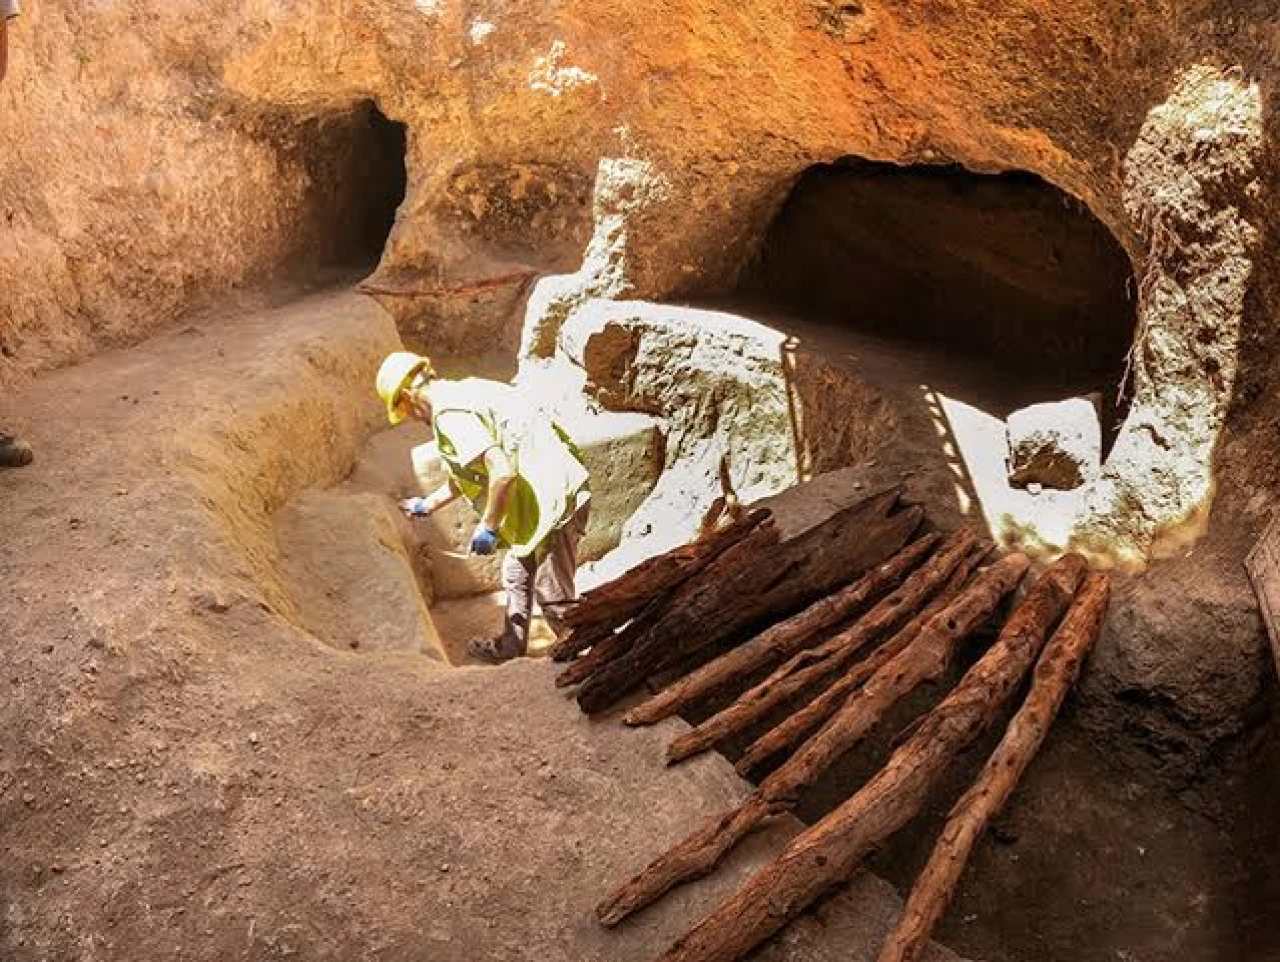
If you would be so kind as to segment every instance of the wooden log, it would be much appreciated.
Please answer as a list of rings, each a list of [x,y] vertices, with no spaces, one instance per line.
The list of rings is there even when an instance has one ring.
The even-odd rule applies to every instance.
[[[618,610],[637,611],[656,595],[667,590],[696,573],[718,555],[743,539],[755,528],[770,518],[772,513],[766,508],[757,508],[745,512],[727,526],[709,532],[703,537],[643,561],[614,579],[583,594],[579,600],[566,611],[565,623],[570,626],[592,623],[606,617],[613,617]]]
[[[938,651],[955,647],[962,637],[982,623],[1022,577],[1028,563],[1024,555],[1012,555],[995,564],[930,622],[917,643],[881,668],[852,702],[863,702],[868,709],[851,711],[849,704],[789,762],[764,781],[740,808],[718,817],[651,864],[597,907],[597,916],[604,925],[612,925],[655,900],[675,886],[707,873],[728,851],[769,815],[789,810],[797,804],[801,791],[810,785],[902,695],[915,686],[906,679],[923,680],[938,660]],[[916,655],[916,648],[924,645],[927,657]]]
[[[796,589],[797,579],[814,572],[814,554],[831,542],[847,551],[857,543],[853,536],[860,532],[878,540],[882,535],[896,541],[899,526],[917,526],[920,518],[891,515],[901,491],[894,488],[857,503],[797,537],[747,558],[740,550],[752,537],[719,556],[696,577],[684,583],[667,606],[666,613],[625,655],[604,666],[585,683],[579,693],[579,705],[587,712],[601,711],[638,686],[649,676],[679,663],[704,646],[718,642],[754,618],[756,622],[780,614],[761,605],[761,599],[773,593],[784,594],[783,585]],[[837,573],[820,565],[815,569],[830,579]],[[884,556],[875,556],[875,563],[884,560]],[[907,540],[903,536],[894,551]],[[857,575],[853,572],[838,583]]]
[[[705,537],[644,561],[615,579],[586,593],[565,611],[564,622],[569,628],[602,625],[612,628],[620,626],[657,598],[699,572],[716,557],[741,540],[771,516],[770,510],[758,508],[747,512],[725,527],[708,533]],[[572,649],[566,637],[566,644],[553,646],[552,657],[558,660],[567,660],[585,648]]]
[[[623,719],[630,725],[649,725],[677,713],[717,689],[747,677],[754,671],[790,656],[808,646],[825,630],[845,619],[895,586],[918,566],[938,544],[940,536],[931,534],[921,537],[850,585],[810,606],[798,614],[776,625],[685,677],[630,711]]]
[[[626,653],[664,611],[669,599],[664,597],[655,599],[617,633],[610,631],[584,655],[571,662],[555,679],[555,687],[566,687],[580,683],[612,660]],[[749,545],[751,541],[738,542]]]
[[[727,551],[681,587],[682,601],[669,603],[662,614],[628,652],[599,669],[579,688],[578,705],[590,714],[606,709],[643,684],[649,676],[697,651],[722,642],[751,628],[787,615],[878,565],[904,547],[924,516],[920,507],[892,513],[902,490],[894,488],[840,512],[827,521],[736,567],[726,563]]]
[[[927,622],[911,645],[889,661],[833,715],[829,722],[805,743],[789,761],[768,777],[760,787],[769,791],[772,798],[783,798],[812,783],[833,761],[856,744],[890,707],[921,684],[938,678],[945,672],[960,642],[980,626],[994,613],[1002,600],[1016,589],[1030,565],[1026,555],[1014,552],[979,574],[954,601]]]
[[[648,865],[643,871],[613,892],[595,907],[597,918],[604,927],[613,927],[630,915],[655,901],[672,888],[708,875],[724,856],[771,815],[788,810],[786,806],[776,807],[756,792],[743,804],[710,821],[695,833]]]
[[[449,297],[470,296],[497,288],[512,285],[521,290],[544,272],[531,267],[519,266],[512,270],[480,277],[469,278],[454,284],[430,286],[412,286],[405,284],[391,285],[362,282],[356,288],[361,292],[375,297]]]
[[[955,805],[928,861],[915,882],[900,920],[885,942],[877,962],[914,962],[920,957],[932,931],[949,904],[973,848],[993,817],[1002,809],[1043,742],[1088,653],[1100,635],[1109,602],[1109,578],[1103,573],[1088,576],[1067,616],[1037,663],[1031,690],[975,783]]]
[[[570,629],[554,643],[548,653],[553,661],[564,662],[574,658],[584,651],[613,635],[616,626],[607,620]]]
[[[944,587],[925,609],[888,640],[834,681],[832,685],[753,743],[735,765],[736,771],[745,777],[770,758],[799,744],[834,714],[847,699],[882,667],[914,641],[928,621],[954,600],[977,567],[990,551],[991,542],[983,542],[960,564]]]
[[[631,651],[653,625],[659,622],[670,608],[690,603],[690,599],[704,589],[702,583],[696,577],[677,587],[674,591],[656,599],[620,631],[601,642],[586,654],[569,665],[556,679],[557,688],[581,683]],[[778,545],[778,533],[771,519],[760,524],[745,537],[728,548],[720,555],[718,564],[728,571],[743,565],[756,564],[762,553]]]
[[[674,763],[710,748],[720,741],[748,727],[801,692],[842,670],[867,644],[906,621],[942,586],[967,555],[978,537],[971,529],[965,529],[950,537],[940,551],[899,588],[883,599],[863,618],[849,628],[815,648],[797,654],[760,683],[742,694],[735,702],[672,742],[667,751],[668,763]]]
[[[1072,574],[1078,583],[1082,559],[1074,559],[1041,578],[993,646],[964,677],[954,691],[933,711],[872,779],[848,801],[792,841],[776,860],[752,877],[744,887],[659,958],[659,962],[732,962],[742,958],[830,889],[848,878],[874,848],[917,814],[933,788],[957,756],[980,736],[1026,675],[1054,621],[1069,604]],[[948,612],[931,621],[929,630],[950,632]],[[929,646],[916,644],[902,656],[916,662]]]

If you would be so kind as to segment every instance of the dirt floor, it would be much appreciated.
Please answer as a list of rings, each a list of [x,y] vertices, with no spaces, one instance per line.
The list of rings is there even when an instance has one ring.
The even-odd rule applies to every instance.
[[[530,659],[498,668],[447,668],[420,652],[332,645],[309,631],[276,537],[274,517],[301,492],[343,482],[382,416],[369,389],[377,362],[397,341],[390,320],[365,298],[339,292],[191,320],[151,341],[48,376],[26,393],[4,398],[0,418],[25,432],[38,451],[35,465],[0,475],[2,675],[0,766],[0,958],[16,960],[254,959],[645,960],[664,948],[799,829],[782,821],[757,837],[724,873],[679,893],[616,932],[599,930],[589,913],[603,893],[712,812],[739,800],[748,787],[715,755],[673,770],[661,765],[661,749],[681,722],[643,732],[586,720],[552,681],[551,665]],[[865,874],[818,912],[760,951],[769,962],[869,961],[900,905],[888,884]],[[930,962],[954,957],[937,948]]]
[[[1263,815],[1276,786],[1275,757],[1243,759],[1234,776],[1191,797],[1178,797],[1118,761],[1066,716],[1061,734],[1049,743],[991,841],[981,851],[939,936],[970,956],[1001,962],[1025,959],[1225,960],[1246,959],[1269,962],[1280,958],[1280,930],[1273,911],[1280,896],[1280,843],[1273,821]],[[882,873],[896,862],[895,883],[902,885],[910,868],[926,856],[919,840],[906,839],[900,856],[888,850],[875,864]],[[935,825],[946,814],[941,803],[932,814]],[[1269,786],[1271,794],[1265,798],[1256,786]]]
[[[991,962],[1118,960],[1161,962],[1217,962],[1230,959],[1280,960],[1280,929],[1272,912],[1280,896],[1280,837],[1271,819],[1258,817],[1267,808],[1265,791],[1278,787],[1273,733],[1269,753],[1235,759],[1234,775],[1179,794],[1123,760],[1092,736],[1067,709],[1010,804],[982,842],[937,936],[966,956]],[[997,740],[994,735],[972,750],[911,829],[894,839],[872,861],[873,868],[905,892],[925,860],[950,807],[966,787]],[[887,751],[883,744],[846,764],[818,786],[803,817],[811,819],[859,785],[871,760]]]
[[[0,756],[5,959],[124,958],[406,958],[491,959],[556,958],[646,959],[774,849],[782,836],[763,836],[735,866],[612,938],[586,921],[591,903],[608,887],[745,789],[719,758],[667,771],[657,761],[664,733],[633,737],[618,726],[586,722],[550,684],[550,667],[529,660],[502,669],[452,668],[407,651],[346,650],[320,643],[285,575],[271,520],[305,488],[336,486],[349,476],[379,416],[367,383],[395,332],[367,300],[342,293],[259,306],[236,318],[196,319],[159,339],[52,376],[0,410],[36,442],[37,465],[0,477],[6,535],[0,615],[12,641],[1,655],[11,693],[2,714],[10,735]],[[1082,722],[1075,698],[991,838],[984,841],[938,936],[961,954],[990,962],[1280,960],[1280,929],[1271,910],[1280,898],[1280,845],[1269,812],[1280,772],[1280,735],[1273,726],[1236,743],[1212,780],[1175,785]],[[944,393],[995,417],[1042,396],[1019,372],[755,308],[750,315],[781,327],[887,394],[898,408],[895,444],[841,480],[846,496],[901,477],[943,526],[980,517],[977,490],[943,432],[929,394]],[[867,875],[762,951],[760,959],[870,958],[897,905],[884,884]],[[949,803],[982,761],[990,739],[933,801],[927,816],[876,855],[872,869],[905,892]],[[851,793],[910,711],[815,790],[801,815],[811,820]],[[438,604],[432,613],[453,662],[461,639],[500,617],[495,595]]]

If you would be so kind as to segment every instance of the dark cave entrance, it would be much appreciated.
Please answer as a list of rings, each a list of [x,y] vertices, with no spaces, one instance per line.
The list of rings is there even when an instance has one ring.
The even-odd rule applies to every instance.
[[[909,168],[852,159],[810,168],[799,179],[767,233],[756,260],[745,274],[738,295],[769,302],[792,314],[936,354],[944,353],[1003,370],[1018,384],[1013,394],[1017,404],[1099,392],[1105,432],[1124,418],[1119,396],[1135,325],[1134,289],[1128,257],[1107,228],[1081,203],[1031,173],[978,175],[957,167]]]
[[[406,158],[407,134],[405,125],[388,119],[372,100],[364,101],[345,111],[322,115],[305,123],[298,139],[305,148],[305,162],[310,181],[308,205],[316,242],[311,251],[317,266],[368,270],[376,266],[381,257],[407,188]]]

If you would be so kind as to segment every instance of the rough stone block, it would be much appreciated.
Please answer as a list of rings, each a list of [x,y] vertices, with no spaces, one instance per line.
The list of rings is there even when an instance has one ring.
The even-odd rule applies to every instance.
[[[581,559],[595,559],[618,546],[625,526],[653,489],[662,471],[662,435],[656,420],[648,415],[629,413],[595,413],[563,419],[564,425],[578,443],[591,477],[592,503],[590,521],[579,552]]]
[[[767,496],[821,472],[853,463],[874,449],[892,430],[896,418],[882,395],[870,385],[839,371],[819,354],[799,347],[783,332],[733,313],[638,302],[599,301],[584,304],[562,327],[559,340],[560,356],[584,371],[594,394],[610,410],[644,412],[662,417],[667,433],[664,471],[654,491],[629,524],[627,534],[668,545],[690,537],[721,490],[720,475],[726,473],[734,492],[745,502]]]
[[[1073,490],[1099,474],[1101,458],[1101,433],[1097,411],[1093,403],[1085,398],[1072,398],[1064,401],[1032,405],[1014,412],[1007,419],[1008,454],[1007,462],[1009,481],[1012,486],[1026,488],[1034,484],[1059,490]]]

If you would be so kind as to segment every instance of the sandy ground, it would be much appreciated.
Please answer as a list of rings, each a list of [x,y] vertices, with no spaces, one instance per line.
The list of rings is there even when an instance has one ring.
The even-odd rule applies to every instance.
[[[368,388],[379,356],[396,343],[390,322],[363,298],[337,293],[239,317],[200,318],[150,342],[47,377],[21,396],[5,398],[0,417],[23,428],[39,452],[35,466],[0,475],[0,557],[4,739],[0,747],[0,957],[16,960],[206,959],[623,960],[652,958],[796,828],[784,822],[758,837],[726,871],[675,896],[615,934],[592,924],[589,909],[610,886],[748,788],[715,756],[669,771],[660,764],[661,746],[681,722],[644,732],[586,720],[552,684],[549,664],[526,660],[500,668],[443,670],[419,653],[338,649],[310,634],[281,564],[271,518],[300,491],[341,482],[380,415]],[[760,954],[771,961],[870,958],[898,903],[887,885],[866,877]]]
[[[0,419],[27,432],[39,451],[36,466],[0,475],[2,676],[8,684],[0,762],[2,954],[5,958],[649,959],[796,829],[787,823],[760,837],[727,869],[609,936],[593,928],[587,913],[606,888],[747,789],[718,757],[668,771],[658,761],[670,727],[645,733],[583,720],[540,662],[451,670],[417,652],[338,648],[320,638],[286,567],[275,519],[303,490],[334,487],[350,476],[380,415],[367,389],[379,356],[396,343],[389,322],[364,299],[340,293],[226,317],[196,319],[149,343],[59,373],[0,403]],[[997,830],[981,847],[940,934],[965,954],[997,962],[1094,959],[1195,962],[1280,958],[1271,855],[1278,847],[1264,812],[1274,791],[1275,733],[1239,748],[1231,778],[1177,794],[1083,726],[1074,700]],[[990,412],[1038,398],[956,359],[813,325],[797,330],[898,400],[902,428],[891,450],[841,479],[844,497],[901,476],[943,525],[978,516],[918,390],[925,383]],[[760,953],[770,961],[869,958],[898,905],[888,885],[865,876]],[[983,757],[979,749],[934,800],[924,820],[879,852],[873,868],[904,890],[949,803]],[[482,595],[434,606],[441,639],[457,661],[464,638],[500,617],[500,596]],[[812,819],[853,789],[886,748],[882,738],[830,776],[802,814]],[[837,501],[810,496],[790,523],[818,518]]]

